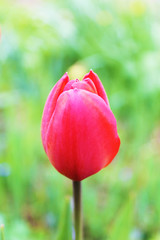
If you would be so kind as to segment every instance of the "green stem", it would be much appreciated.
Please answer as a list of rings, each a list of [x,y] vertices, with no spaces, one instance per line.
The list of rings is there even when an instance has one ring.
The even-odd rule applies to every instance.
[[[79,181],[73,181],[73,193],[74,209],[74,222],[75,236],[75,240],[82,240],[82,212],[81,195],[81,182]]]

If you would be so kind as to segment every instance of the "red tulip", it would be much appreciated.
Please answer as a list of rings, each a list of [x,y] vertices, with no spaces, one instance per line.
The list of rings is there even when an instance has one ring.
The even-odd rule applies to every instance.
[[[80,181],[96,173],[109,164],[113,160],[119,149],[120,141],[117,130],[116,120],[110,108],[107,96],[103,86],[97,75],[92,70],[87,74],[86,74],[82,81],[77,80],[70,80],[66,72],[62,78],[58,81],[51,91],[46,102],[43,113],[41,130],[43,146],[48,157],[53,166],[62,174],[75,181]]]

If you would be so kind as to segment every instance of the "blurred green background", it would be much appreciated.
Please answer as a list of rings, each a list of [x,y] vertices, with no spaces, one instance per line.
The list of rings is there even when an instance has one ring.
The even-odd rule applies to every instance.
[[[4,222],[6,240],[55,240],[59,239],[70,240],[67,230],[70,226],[71,217],[66,202],[66,196],[72,196],[72,185],[70,180],[57,173],[48,160],[42,147],[40,135],[41,116],[47,95],[57,80],[67,71],[72,79],[77,78],[81,79],[91,68],[98,74],[106,89],[112,110],[116,116],[121,143],[120,152],[112,163],[108,167],[97,174],[83,181],[83,194],[84,232],[85,240],[160,240],[160,14],[159,16],[160,2],[156,0],[141,1],[133,0],[76,0],[51,0],[0,0],[0,26],[1,30],[0,53],[0,224]],[[61,230],[65,227],[65,236]]]

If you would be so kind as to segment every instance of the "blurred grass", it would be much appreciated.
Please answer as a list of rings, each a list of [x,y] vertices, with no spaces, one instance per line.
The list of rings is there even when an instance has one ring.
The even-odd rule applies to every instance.
[[[71,78],[80,78],[92,68],[99,76],[103,83],[109,98],[111,107],[117,119],[119,132],[122,142],[120,152],[111,165],[97,174],[83,181],[84,224],[85,240],[121,240],[160,240],[160,234],[160,179],[159,175],[160,113],[160,21],[159,13],[160,3],[156,1],[125,0],[77,1],[68,0],[52,1],[33,0],[29,1],[18,0],[13,2],[8,0],[1,0],[0,5],[1,38],[0,47],[0,224],[4,222],[6,239],[13,240],[56,239],[59,225],[63,225],[60,214],[65,203],[65,195],[72,195],[71,181],[63,177],[52,168],[42,148],[40,136],[40,127],[43,108],[47,96],[51,88],[64,72],[68,71]]]

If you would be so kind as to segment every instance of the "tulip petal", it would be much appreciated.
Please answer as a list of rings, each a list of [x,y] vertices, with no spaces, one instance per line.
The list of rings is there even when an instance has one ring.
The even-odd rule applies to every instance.
[[[87,78],[82,81],[77,80],[79,79],[69,81],[65,86],[64,90],[62,91],[67,91],[71,89],[77,88],[78,89],[83,89],[97,94],[97,91],[95,86],[92,80],[88,78]]]
[[[62,93],[58,98],[54,113],[50,121],[46,135],[46,151],[49,158],[54,167],[62,174],[73,180],[80,181],[87,177],[96,173],[109,164],[113,159],[117,153],[120,145],[120,140],[117,133],[116,119],[110,109],[103,100],[102,98],[95,94],[85,90],[79,89],[72,89]]]
[[[90,78],[86,78],[82,80],[82,82],[86,82],[92,89],[92,92],[96,93],[96,95],[97,93],[98,95],[97,90],[93,82]]]
[[[46,134],[47,130],[50,120],[55,108],[57,100],[60,94],[62,93],[65,86],[68,83],[69,79],[68,75],[66,72],[62,77],[56,84],[52,89],[47,99],[43,112],[42,121],[41,130],[42,142],[45,150],[46,152],[46,143],[45,138],[46,140]]]
[[[97,74],[95,74],[91,69],[90,72],[84,76],[83,80],[87,78],[90,78],[93,82],[97,90],[99,96],[104,99],[104,100],[109,107],[109,103],[108,98],[106,94],[105,90]]]
[[[80,80],[77,79],[75,80],[70,80],[65,86],[63,91],[67,91],[71,89],[72,89],[73,82],[74,83]]]

